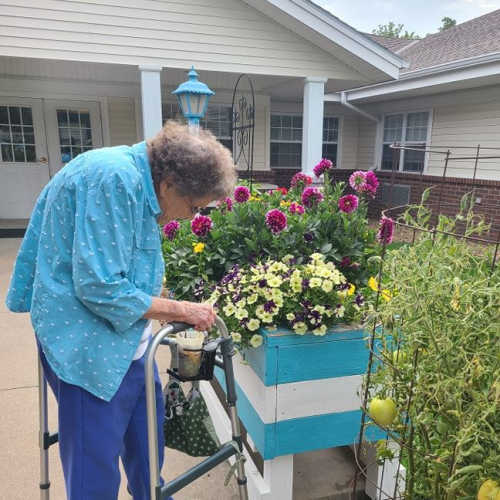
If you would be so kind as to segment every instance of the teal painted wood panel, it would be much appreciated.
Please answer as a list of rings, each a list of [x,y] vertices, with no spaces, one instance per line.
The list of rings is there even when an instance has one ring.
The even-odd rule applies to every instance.
[[[297,345],[279,346],[277,384],[340,377],[362,374],[366,372],[369,352],[364,338],[356,340],[347,340]]]
[[[240,418],[259,452],[266,460],[277,456],[275,450],[275,437],[276,439],[275,423],[267,424],[263,422],[242,390],[240,386],[236,383],[237,400],[236,404],[239,418]],[[214,371],[215,376],[223,389],[227,394],[224,372],[217,366]]]
[[[358,441],[361,421],[361,410],[329,414],[279,421],[276,425],[276,456],[348,445],[352,445]],[[369,426],[366,430],[364,439],[371,442],[386,438],[386,433],[378,428]]]

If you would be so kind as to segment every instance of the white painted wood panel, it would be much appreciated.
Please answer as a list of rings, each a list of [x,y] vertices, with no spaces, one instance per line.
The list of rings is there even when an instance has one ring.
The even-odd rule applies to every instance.
[[[278,385],[277,394],[276,413],[278,421],[294,418],[300,418],[348,411],[359,410],[360,404],[360,399],[357,393],[361,386],[362,380],[362,375],[349,376],[283,384]]]
[[[190,4],[171,0],[163,1],[97,0],[93,1],[51,0],[0,0],[2,31],[0,38],[0,54],[13,56],[100,62],[132,65],[154,63],[167,67],[186,68],[194,63],[198,69],[236,72],[245,71],[257,74],[304,76],[326,75],[334,78],[359,79],[359,74],[341,61],[239,0],[220,0]]]

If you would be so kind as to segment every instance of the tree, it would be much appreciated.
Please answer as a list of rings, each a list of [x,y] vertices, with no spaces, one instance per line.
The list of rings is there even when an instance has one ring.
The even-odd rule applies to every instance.
[[[441,32],[452,27],[456,26],[456,20],[451,18],[447,16],[446,16],[442,18],[441,23],[442,21],[442,25],[439,29],[440,33]]]
[[[406,29],[403,34],[404,24],[399,24],[397,25],[391,21],[387,24],[383,25],[378,25],[378,28],[372,31],[372,35],[373,34],[390,38],[416,39],[419,39],[419,36],[414,32],[409,33]]]

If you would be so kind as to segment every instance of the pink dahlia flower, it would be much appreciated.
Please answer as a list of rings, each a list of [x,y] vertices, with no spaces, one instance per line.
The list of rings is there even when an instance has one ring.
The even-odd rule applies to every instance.
[[[231,198],[229,197],[227,197],[223,200],[219,200],[217,203],[217,207],[223,210],[232,211],[233,206],[233,202]]]
[[[341,211],[345,213],[350,213],[356,210],[358,206],[359,201],[357,196],[351,194],[341,197],[338,201],[338,206]]]
[[[310,185],[312,182],[312,178],[309,176],[301,172],[297,172],[292,178],[291,181],[291,186],[292,188],[297,186],[302,187]]]
[[[379,229],[377,235],[378,240],[381,244],[386,245],[390,244],[393,240],[394,226],[394,221],[390,218],[383,216],[380,221]]]
[[[173,220],[164,225],[163,230],[164,233],[167,238],[172,241],[175,237],[177,233],[180,226],[179,222],[175,220]]]
[[[323,200],[323,196],[319,189],[315,187],[308,187],[304,189],[301,197],[302,203],[306,208],[311,208],[316,205]]]
[[[363,191],[367,193],[373,197],[375,196],[379,183],[377,177],[373,171],[367,171],[365,175],[365,182],[363,187]]]
[[[289,212],[292,214],[298,214],[300,215],[304,213],[304,207],[296,202],[292,202],[289,207]]]
[[[234,193],[234,197],[235,201],[239,203],[243,203],[249,200],[251,194],[249,188],[245,186],[237,186],[235,189]]]
[[[332,168],[333,164],[329,159],[324,158],[314,167],[313,171],[316,177],[320,177],[323,173]]]
[[[192,219],[191,223],[191,227],[192,231],[196,236],[201,237],[206,237],[210,231],[213,225],[213,223],[210,217],[202,215],[197,215]]]
[[[363,187],[365,183],[365,172],[361,171],[355,171],[349,178],[349,183],[352,189],[358,192],[362,191]]]
[[[266,224],[269,228],[273,234],[277,234],[283,230],[287,227],[287,218],[284,213],[277,209],[272,209],[266,213]]]

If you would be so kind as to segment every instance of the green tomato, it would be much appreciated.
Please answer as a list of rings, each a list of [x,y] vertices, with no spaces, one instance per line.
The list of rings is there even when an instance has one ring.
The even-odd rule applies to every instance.
[[[407,355],[406,351],[400,350],[396,350],[392,352],[392,360],[394,365],[401,365],[407,362]]]
[[[489,479],[484,481],[479,490],[477,496],[477,500],[500,500],[500,487],[497,482]]]
[[[369,414],[372,419],[378,424],[386,427],[392,424],[397,414],[397,410],[395,402],[390,398],[385,399],[373,398],[369,404]]]

